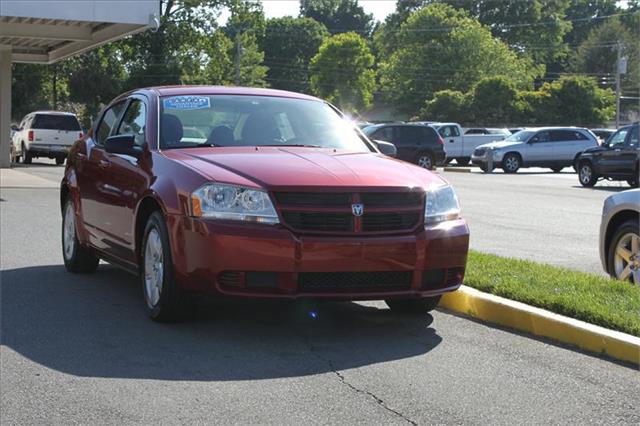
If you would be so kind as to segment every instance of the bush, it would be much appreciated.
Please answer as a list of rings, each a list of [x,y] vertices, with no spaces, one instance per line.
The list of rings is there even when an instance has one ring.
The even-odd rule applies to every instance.
[[[436,92],[432,100],[426,102],[424,107],[420,111],[416,119],[420,120],[443,121],[447,121],[464,122],[468,121],[468,107],[467,96],[463,93],[459,91],[449,90],[445,90]]]

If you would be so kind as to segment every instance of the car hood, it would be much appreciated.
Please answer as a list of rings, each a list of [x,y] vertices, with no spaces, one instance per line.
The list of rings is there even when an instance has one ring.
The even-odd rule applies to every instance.
[[[592,147],[584,150],[583,153],[595,153],[599,152],[608,151],[609,149],[608,147],[602,146],[595,146],[597,147]]]
[[[375,153],[366,153],[320,148],[296,147],[216,147],[166,150],[162,153],[169,158],[181,162],[199,173],[208,180],[247,186],[256,186],[268,189],[279,189],[299,187],[350,187],[425,188],[446,184],[445,180],[439,176],[417,166]]]
[[[496,149],[511,147],[521,146],[525,144],[525,142],[520,142],[500,141],[497,141],[485,144],[484,144],[477,147],[478,148],[482,148],[487,149],[491,148]]]

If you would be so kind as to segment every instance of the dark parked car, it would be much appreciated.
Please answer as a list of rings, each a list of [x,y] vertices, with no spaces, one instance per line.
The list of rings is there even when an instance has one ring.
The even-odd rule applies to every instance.
[[[62,249],[65,266],[70,272],[94,272],[101,258],[140,276],[146,308],[153,320],[170,321],[180,317],[196,294],[256,298],[319,298],[345,300],[385,300],[391,309],[407,313],[424,313],[436,307],[442,293],[458,289],[464,277],[470,233],[461,215],[456,193],[444,178],[415,166],[383,155],[331,105],[312,96],[275,90],[220,87],[173,87],[139,89],[119,96],[106,107],[87,136],[73,144],[61,186]],[[185,134],[185,126],[198,129],[207,139]]]
[[[578,173],[580,183],[587,188],[595,185],[599,179],[620,180],[626,180],[629,185],[633,187],[638,186],[639,176],[640,149],[639,136],[639,123],[628,126],[622,127],[600,146],[589,149],[583,152],[578,159]]]
[[[436,165],[441,165],[444,163],[446,156],[444,149],[444,142],[436,130],[431,127],[421,124],[407,124],[391,123],[389,124],[382,124],[365,127],[363,131],[370,139],[391,142],[396,146],[397,152],[396,158],[417,164],[419,166],[430,170],[435,169]]]

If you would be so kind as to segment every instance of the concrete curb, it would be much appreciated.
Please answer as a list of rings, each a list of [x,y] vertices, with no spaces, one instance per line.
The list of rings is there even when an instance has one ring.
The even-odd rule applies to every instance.
[[[446,294],[441,298],[440,307],[491,323],[507,327],[567,344],[575,346],[586,351],[605,355],[612,358],[640,366],[640,338],[587,323],[514,301],[482,292],[463,285],[458,291]]]
[[[472,169],[468,168],[449,167],[444,167],[443,169],[444,171],[453,172],[466,173],[470,173]]]

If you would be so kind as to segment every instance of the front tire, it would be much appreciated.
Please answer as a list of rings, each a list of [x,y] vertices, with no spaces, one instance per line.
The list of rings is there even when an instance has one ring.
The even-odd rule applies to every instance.
[[[468,157],[458,157],[460,158],[456,158],[456,161],[457,165],[462,166],[467,166],[469,163],[470,162],[470,158]]]
[[[430,170],[434,170],[435,168],[435,161],[433,155],[427,152],[426,152],[418,154],[416,160],[416,164],[421,167]]]
[[[95,256],[87,249],[81,245],[77,237],[75,212],[72,200],[69,196],[64,205],[62,225],[62,247],[64,263],[67,270],[73,273],[92,273],[97,269],[99,262],[99,258]]]
[[[636,220],[630,220],[623,223],[618,227],[613,236],[608,252],[608,272],[613,278],[624,281],[628,281],[637,286],[640,286],[640,226]]]
[[[510,153],[503,158],[502,167],[504,172],[509,174],[513,174],[517,172],[521,166],[521,160],[518,154]]]
[[[64,164],[65,161],[65,157],[63,156],[57,156],[55,159],[55,164],[59,166]]]
[[[417,299],[388,299],[384,301],[392,311],[403,314],[424,314],[428,313],[436,308],[442,296],[435,296],[433,297],[429,297]]]
[[[583,187],[593,187],[597,183],[598,177],[595,172],[591,163],[587,162],[581,162],[578,167],[578,173],[579,181]]]
[[[173,322],[181,320],[184,316],[186,309],[185,297],[175,278],[168,233],[165,221],[161,212],[157,211],[150,215],[145,228],[141,253],[140,269],[142,286],[146,309],[152,320],[159,322]]]

